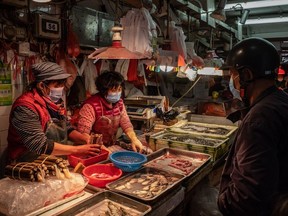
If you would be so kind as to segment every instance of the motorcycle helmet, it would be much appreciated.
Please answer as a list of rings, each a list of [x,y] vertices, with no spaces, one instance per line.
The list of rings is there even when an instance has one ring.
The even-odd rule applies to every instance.
[[[280,57],[277,50],[273,44],[266,40],[261,38],[251,37],[253,38],[248,38],[243,40],[239,42],[232,48],[227,57],[226,61],[226,65],[230,67],[234,67],[239,73],[241,78],[241,72],[244,69],[250,69],[253,75],[253,79],[268,77],[274,78],[277,73],[277,70],[280,64]]]

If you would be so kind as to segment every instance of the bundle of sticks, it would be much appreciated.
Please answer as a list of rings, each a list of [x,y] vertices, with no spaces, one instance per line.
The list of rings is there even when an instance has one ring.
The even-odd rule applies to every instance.
[[[55,176],[59,179],[72,178],[72,177],[69,170],[67,166],[69,165],[68,161],[58,157],[49,155],[40,155],[37,159],[32,162],[24,162],[18,163],[14,165],[7,165],[5,168],[5,175],[10,178],[15,179],[30,181],[35,182],[33,181],[43,182],[47,177],[51,176]]]

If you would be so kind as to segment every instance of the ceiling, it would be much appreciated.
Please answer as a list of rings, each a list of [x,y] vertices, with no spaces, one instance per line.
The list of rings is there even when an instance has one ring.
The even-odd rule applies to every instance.
[[[159,15],[161,6],[167,2],[170,3],[172,19],[170,16],[170,20],[177,20],[178,24],[182,27],[189,40],[199,40],[203,44],[211,48],[216,48],[228,43],[229,47],[236,42],[244,38],[255,36],[265,38],[271,41],[282,43],[284,41],[288,40],[288,16],[288,0],[269,0],[247,1],[246,2],[256,2],[257,8],[249,8],[250,12],[247,20],[247,24],[239,25],[238,22],[241,17],[243,10],[247,8],[248,4],[243,1],[227,1],[226,5],[231,7],[225,8],[226,20],[225,22],[219,21],[212,18],[209,15],[218,5],[219,0],[152,0],[105,0],[99,1],[81,0],[76,4],[98,10],[104,10],[109,13],[116,14],[116,5],[119,5],[118,13],[124,15],[131,7],[140,8],[143,4],[146,8],[150,8],[149,2],[153,2],[157,7],[158,15],[156,12],[152,15],[161,28],[165,28],[164,22],[168,17]],[[274,17],[286,19],[286,22],[265,24],[263,18]],[[262,23],[252,25],[248,24],[248,19],[260,19]],[[260,4],[270,2],[272,6],[266,7],[262,7]],[[280,2],[281,6],[277,6]]]
[[[74,6],[89,8],[97,11],[107,13],[117,21],[123,16],[132,8],[139,8],[143,6],[150,10],[153,4],[156,8],[155,12],[151,14],[162,33],[168,28],[164,25],[168,18],[167,13],[167,5],[170,5],[169,16],[169,21],[174,20],[178,26],[181,26],[187,38],[187,41],[194,41],[206,48],[211,49],[222,49],[227,52],[234,44],[243,38],[255,36],[265,38],[273,42],[279,48],[284,45],[288,51],[288,0],[256,0],[252,1],[246,0],[246,2],[238,0],[233,1],[227,0],[225,10],[226,18],[225,22],[214,19],[210,15],[222,0],[92,0],[54,0],[47,4],[39,4],[34,7],[37,10],[43,5],[42,10],[46,5],[47,13],[56,9],[52,14],[59,14],[56,6],[64,6],[68,10]],[[250,12],[245,24],[238,24],[243,12],[252,3],[256,4],[256,8],[249,8]],[[10,22],[14,16],[14,12],[9,16],[4,16],[7,10],[0,9],[4,14],[1,13],[0,22]],[[279,18],[286,22],[274,23],[264,23],[264,18]],[[0,5],[5,4],[11,4],[14,2],[25,2],[22,0],[0,0]],[[251,19],[262,21],[258,24],[249,24]],[[30,6],[34,5],[33,0],[25,0]],[[270,3],[269,7],[260,6],[264,3]],[[21,21],[25,19],[23,18],[17,18]]]

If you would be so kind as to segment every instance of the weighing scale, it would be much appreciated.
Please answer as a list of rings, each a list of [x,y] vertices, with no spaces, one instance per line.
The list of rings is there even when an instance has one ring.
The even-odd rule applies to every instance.
[[[165,96],[138,96],[134,97],[126,98],[124,100],[125,105],[130,105],[138,107],[138,106],[142,107],[153,106],[160,104],[164,97]]]
[[[139,117],[143,119],[149,119],[154,116],[157,115],[153,112],[154,108],[150,108],[131,106],[127,106],[126,108],[128,116],[131,117],[135,117],[139,118]]]
[[[124,99],[124,103],[126,106],[127,113],[131,120],[142,121],[146,122],[147,129],[148,128],[150,128],[153,123],[153,120],[156,115],[154,111],[155,107],[160,104],[164,97],[162,96],[135,96],[137,97],[133,97]]]

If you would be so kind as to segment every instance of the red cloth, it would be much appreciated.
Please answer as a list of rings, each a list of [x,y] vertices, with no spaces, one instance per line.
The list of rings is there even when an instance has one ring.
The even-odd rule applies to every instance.
[[[138,60],[136,59],[130,59],[129,64],[129,66],[127,74],[127,81],[136,81],[138,77],[137,76]]]

